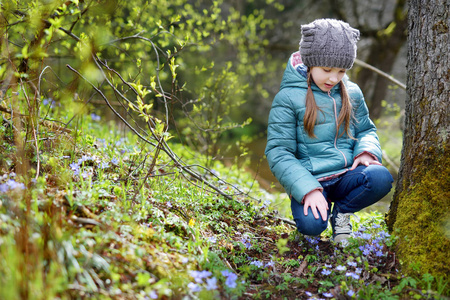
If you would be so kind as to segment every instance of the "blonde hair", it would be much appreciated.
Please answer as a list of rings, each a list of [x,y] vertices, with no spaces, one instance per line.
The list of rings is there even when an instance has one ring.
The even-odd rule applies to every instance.
[[[316,123],[317,115],[317,111],[323,111],[317,106],[311,87],[311,83],[312,81],[310,69],[308,66],[307,75],[307,85],[308,85],[306,97],[306,108],[304,117],[303,121],[305,130],[310,138],[315,138],[314,129]],[[340,89],[340,93],[342,102],[342,106],[338,117],[338,121],[337,132],[343,123],[344,125],[344,131],[338,136],[342,136],[345,132],[351,139],[354,139],[350,131],[350,124],[352,117],[352,106],[349,95],[347,89],[342,80],[339,83]]]

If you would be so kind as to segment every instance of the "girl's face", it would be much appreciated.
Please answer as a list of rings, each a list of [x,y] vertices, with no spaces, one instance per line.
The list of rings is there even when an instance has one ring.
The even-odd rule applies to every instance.
[[[346,69],[337,68],[323,67],[312,67],[310,71],[312,79],[314,82],[322,91],[327,92],[331,90],[334,86],[340,82],[346,73]]]

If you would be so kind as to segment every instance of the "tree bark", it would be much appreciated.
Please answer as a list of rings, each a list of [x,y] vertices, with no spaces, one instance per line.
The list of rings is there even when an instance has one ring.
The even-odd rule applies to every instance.
[[[450,273],[450,233],[448,229],[450,222],[450,158],[448,154],[450,126],[450,109],[449,102],[450,97],[449,14],[450,0],[412,0],[409,2],[408,25],[407,99],[406,101],[404,136],[401,163],[394,198],[386,218],[388,228],[398,236],[398,254],[408,272],[418,270],[422,273],[430,273],[437,276],[448,278]]]

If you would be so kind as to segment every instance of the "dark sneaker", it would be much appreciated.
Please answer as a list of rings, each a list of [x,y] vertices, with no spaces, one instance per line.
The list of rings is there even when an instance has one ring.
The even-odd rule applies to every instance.
[[[336,207],[334,207],[330,220],[332,228],[333,234],[333,241],[340,244],[344,247],[348,245],[348,239],[351,235],[352,231],[352,227],[350,217],[352,215],[356,217],[353,213],[340,213]]]

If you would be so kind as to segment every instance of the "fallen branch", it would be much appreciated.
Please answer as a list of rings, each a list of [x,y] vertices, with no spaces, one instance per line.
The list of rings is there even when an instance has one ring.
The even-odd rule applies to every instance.
[[[296,223],[293,221],[285,218],[279,217],[275,215],[269,215],[271,214],[267,215],[268,217],[279,220],[285,223],[296,227]]]
[[[76,222],[85,225],[92,225],[97,226],[102,225],[101,223],[93,219],[88,218],[84,218],[75,216],[72,216],[71,219]]]

